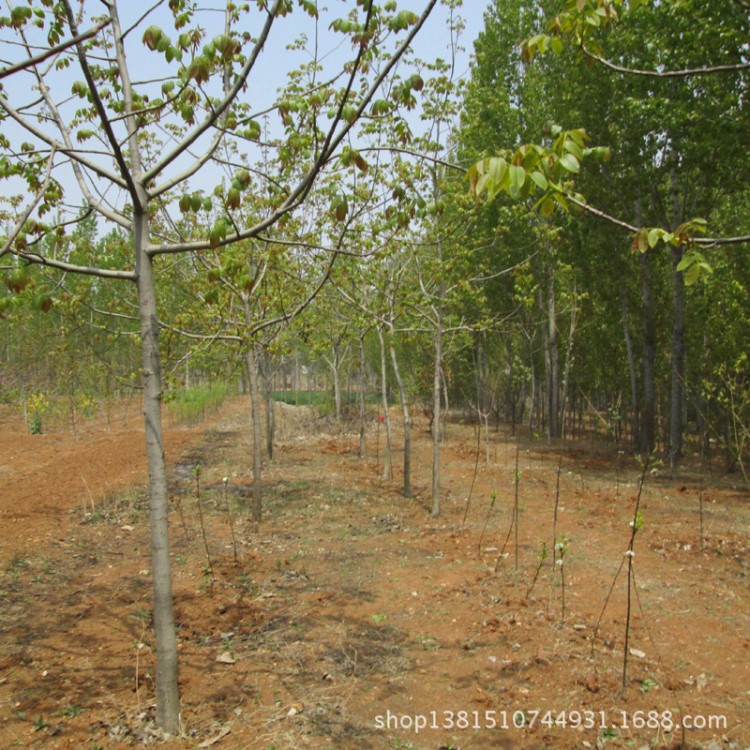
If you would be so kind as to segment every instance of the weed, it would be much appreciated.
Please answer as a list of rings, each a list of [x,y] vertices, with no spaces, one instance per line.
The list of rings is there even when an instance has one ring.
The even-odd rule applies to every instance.
[[[186,389],[169,394],[168,411],[180,424],[196,424],[218,410],[225,399],[229,394],[229,387],[225,382]]]
[[[45,729],[49,726],[48,721],[47,723],[41,715],[34,719],[33,723],[35,732],[41,731]]]
[[[426,635],[416,637],[417,642],[422,646],[423,650],[432,651],[438,651],[440,647],[437,639],[433,637]]]
[[[74,718],[85,710],[81,707],[72,704],[62,709],[59,709],[52,713],[53,717],[57,716],[61,716],[70,718]]]
[[[44,393],[40,393],[31,395],[25,405],[25,409],[27,416],[27,423],[30,434],[34,435],[38,435],[42,433],[42,425],[43,415],[50,409],[50,404]]]

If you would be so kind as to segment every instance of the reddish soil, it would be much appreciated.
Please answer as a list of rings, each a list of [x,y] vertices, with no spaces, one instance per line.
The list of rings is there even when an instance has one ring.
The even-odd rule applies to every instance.
[[[365,461],[356,457],[357,438],[301,409],[279,406],[277,449],[265,472],[264,521],[256,530],[246,515],[251,492],[247,404],[236,399],[200,428],[168,427],[166,445],[172,473],[172,539],[184,730],[180,737],[164,739],[153,725],[153,639],[150,624],[150,575],[142,434],[133,408],[128,423],[92,419],[76,439],[62,428],[47,435],[28,436],[18,418],[0,423],[0,733],[0,748],[217,748],[221,750],[523,748],[696,748],[737,750],[750,747],[749,497],[731,478],[707,477],[702,492],[697,473],[687,470],[675,481],[649,471],[642,496],[643,526],[636,535],[626,685],[622,687],[628,593],[627,551],[640,471],[607,446],[580,442],[565,454],[559,479],[558,539],[565,538],[564,565],[540,559],[544,542],[550,549],[559,457],[554,449],[520,444],[518,571],[512,532],[516,442],[501,431],[494,435],[489,467],[480,459],[468,513],[465,506],[477,465],[475,434],[470,426],[450,425],[443,449],[443,514],[429,517],[430,441],[423,424],[415,429],[414,499],[402,498],[397,481],[381,481],[383,436],[374,419]],[[699,495],[704,500],[704,533],[701,541]],[[680,720],[707,727],[678,731]],[[199,485],[192,470],[201,464]]]

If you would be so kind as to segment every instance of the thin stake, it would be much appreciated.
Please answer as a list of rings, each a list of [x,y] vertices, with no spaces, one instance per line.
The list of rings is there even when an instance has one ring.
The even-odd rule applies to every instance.
[[[193,471],[194,471],[196,482],[196,497],[200,523],[207,563],[206,568],[210,576],[212,583],[214,576],[207,537],[202,509],[200,481],[201,468],[201,464],[196,464]]]
[[[233,548],[233,556],[236,564],[238,561],[237,543],[235,533],[233,516],[228,496],[227,489],[229,478],[224,476],[223,481],[223,492],[225,505],[227,510]]]

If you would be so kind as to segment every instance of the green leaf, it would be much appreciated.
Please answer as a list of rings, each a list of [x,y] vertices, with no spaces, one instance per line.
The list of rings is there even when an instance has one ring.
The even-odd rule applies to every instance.
[[[161,28],[155,25],[151,25],[145,31],[142,38],[143,43],[151,50],[156,50],[163,36]]]
[[[515,198],[519,197],[526,180],[526,172],[523,167],[515,165],[510,165],[509,169],[510,181],[509,192],[511,196]]]
[[[228,192],[226,203],[227,207],[231,209],[239,209],[241,202],[241,195],[239,190],[235,188],[231,188]]]
[[[580,170],[580,162],[572,153],[567,153],[560,157],[559,162],[562,167],[569,172],[574,174],[578,174]]]
[[[546,191],[549,186],[546,176],[540,172],[535,170],[530,173],[530,178],[541,190]]]
[[[240,134],[245,138],[252,141],[259,141],[261,134],[261,128],[259,123],[254,120],[249,120],[251,121],[246,122],[244,131]]]
[[[73,85],[71,89],[72,93],[80,98],[85,98],[88,94],[89,90],[87,84],[83,81],[76,81]]]
[[[346,196],[342,194],[338,194],[333,199],[331,203],[331,210],[336,220],[340,222],[344,220],[348,213],[348,202]]]
[[[687,286],[692,286],[700,279],[701,275],[701,268],[699,264],[692,264],[687,270],[684,274],[684,281]]]
[[[16,29],[20,28],[32,17],[32,9],[26,6],[19,6],[11,9],[11,26]]]
[[[631,247],[631,252],[636,252],[645,253],[649,250],[648,241],[648,232],[645,230],[640,230],[635,235]]]
[[[223,218],[217,220],[211,230],[209,236],[209,241],[211,248],[215,248],[219,246],[226,237],[227,231],[227,223]]]
[[[547,218],[551,216],[554,211],[555,207],[555,201],[550,197],[545,197],[539,205],[539,209],[542,215]]]
[[[193,79],[199,84],[208,81],[210,76],[210,60],[204,56],[199,56],[192,61],[187,71],[188,78]]]
[[[315,3],[310,0],[298,0],[300,6],[313,18],[318,18],[319,16],[317,7]]]
[[[418,20],[417,14],[412,11],[404,10],[398,13],[388,21],[388,25],[391,30],[395,32],[408,29],[410,26],[415,24]]]

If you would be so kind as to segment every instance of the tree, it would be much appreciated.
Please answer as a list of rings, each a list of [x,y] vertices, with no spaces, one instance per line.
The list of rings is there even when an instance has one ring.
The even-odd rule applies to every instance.
[[[475,74],[482,107],[506,114],[497,121],[517,123],[503,155],[480,162],[470,171],[474,187],[492,197],[505,192],[513,198],[534,198],[539,213],[551,216],[556,205],[568,212],[572,207],[631,231],[631,238],[621,241],[641,252],[643,399],[638,427],[644,449],[654,448],[657,408],[655,379],[660,368],[657,353],[659,311],[655,291],[661,283],[661,267],[654,256],[661,241],[669,246],[672,292],[668,455],[673,468],[680,454],[686,407],[687,288],[709,267],[699,248],[704,245],[733,244],[749,239],[744,233],[710,238],[700,236],[721,197],[744,189],[748,132],[743,77],[748,66],[744,52],[750,28],[742,6],[729,0],[716,3],[698,2],[626,3],[621,0],[567,0],[542,6],[550,24],[526,2],[496,4],[489,17],[484,42],[495,54],[478,55]],[[541,112],[543,117],[585,130],[587,137],[575,146],[564,129],[552,145],[522,127],[530,118],[520,113]],[[495,21],[501,17],[526,37],[518,51],[534,68],[521,68],[508,52],[508,41],[492,47],[507,29]],[[592,151],[584,146],[587,139],[608,146],[613,160],[604,167],[581,171],[581,158]],[[628,348],[631,407],[636,410],[635,349],[624,324],[624,345]],[[503,84],[497,97],[481,86],[493,57],[502,60],[501,72],[491,74]],[[594,245],[611,254],[612,241],[603,227]],[[595,64],[589,71],[574,62],[579,53]],[[482,130],[481,120],[468,121],[464,131]],[[626,297],[618,294],[623,318],[628,318]],[[594,199],[598,207],[587,205],[579,191]],[[727,124],[719,136],[712,127],[719,121]],[[595,261],[605,271],[606,254]],[[537,56],[552,49],[559,55]],[[519,137],[532,142],[518,147]]]
[[[244,98],[264,47],[271,44],[271,30],[294,9],[289,0],[276,0],[244,5],[227,4],[223,13],[181,0],[171,0],[168,11],[159,3],[141,16],[131,7],[123,17],[115,0],[95,5],[83,3],[77,13],[70,0],[54,4],[42,1],[31,6],[18,6],[1,20],[4,67],[0,107],[5,131],[0,142],[0,172],[17,194],[3,218],[9,227],[0,252],[47,268],[133,283],[137,291],[142,355],[144,416],[148,457],[156,661],[157,724],[170,734],[179,726],[177,659],[168,540],[167,487],[161,423],[162,378],[156,262],[159,256],[198,252],[261,236],[307,200],[321,171],[331,164],[348,134],[368,109],[438,0],[426,0],[422,15],[361,1],[347,18],[333,20],[332,29],[353,41],[353,55],[328,82],[317,77],[307,89],[281,96],[275,107],[286,129],[278,141],[273,165],[260,163],[256,170],[267,189],[267,210],[243,226],[234,219],[248,183],[247,170],[233,166],[228,142],[250,149],[261,136],[257,108]],[[73,263],[60,239],[74,218],[65,209],[81,200],[109,224],[123,229],[131,249],[126,263],[92,255]],[[185,236],[174,216],[177,201],[181,210],[213,215],[213,226],[199,240]],[[232,180],[229,187],[218,186],[213,197],[189,189],[192,179],[217,180],[222,171]],[[318,20],[317,4],[301,0],[296,5]],[[147,56],[148,73],[141,72],[137,60]],[[380,110],[391,110],[386,99]]]

